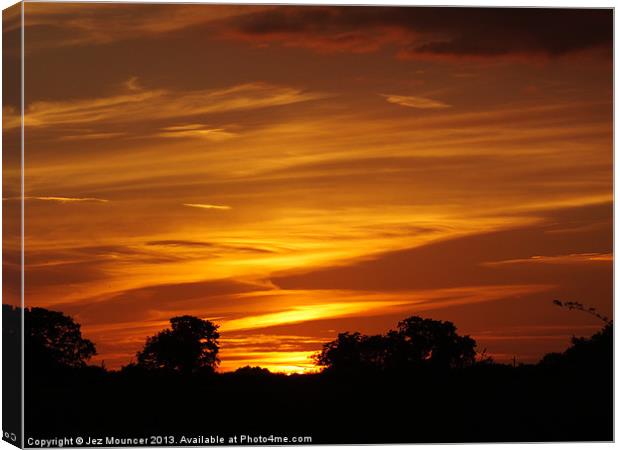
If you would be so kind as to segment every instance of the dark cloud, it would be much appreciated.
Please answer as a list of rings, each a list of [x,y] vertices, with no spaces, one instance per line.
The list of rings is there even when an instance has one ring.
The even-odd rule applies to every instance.
[[[393,41],[401,45],[401,56],[426,55],[488,57],[518,54],[556,56],[597,47],[611,48],[613,36],[612,9],[473,8],[393,7],[308,7],[284,6],[231,19],[241,37],[245,36],[258,40],[279,40],[288,45],[322,48],[316,43],[317,38],[326,50],[352,50],[375,49],[369,41],[387,42]]]

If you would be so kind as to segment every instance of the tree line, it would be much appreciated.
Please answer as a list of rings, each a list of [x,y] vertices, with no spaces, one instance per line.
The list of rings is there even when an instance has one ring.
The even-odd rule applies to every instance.
[[[351,373],[394,372],[423,370],[438,371],[467,368],[476,365],[493,363],[491,359],[478,352],[476,341],[469,336],[459,335],[453,322],[411,316],[399,322],[397,328],[383,334],[367,335],[357,332],[341,332],[334,341],[326,343],[313,357],[316,366],[326,372]],[[193,316],[184,315],[171,318],[169,327],[147,338],[142,349],[136,353],[135,361],[124,366],[122,370],[162,371],[181,374],[213,373],[219,365],[219,324]],[[60,312],[37,307],[24,309],[26,363],[29,368],[84,368],[96,353],[95,344],[81,335],[81,326],[70,317]],[[555,300],[554,304],[571,309],[578,309],[599,317],[604,323],[603,329],[589,338],[573,338],[571,346],[565,352],[546,354],[539,364],[555,365],[595,358],[605,358],[612,353],[613,323],[592,308],[588,309],[575,302],[562,302]],[[3,304],[3,315],[15,316],[20,314],[20,309]],[[245,367],[239,373],[264,373],[265,369]]]
[[[79,323],[62,313],[39,308],[24,310],[26,358],[26,428],[43,436],[56,436],[60,433],[99,435],[143,433],[203,433],[207,430],[235,434],[242,430],[280,434],[299,429],[312,435],[315,443],[363,443],[611,440],[613,436],[613,324],[602,320],[602,329],[591,337],[575,338],[564,352],[547,354],[538,364],[504,364],[492,361],[477,349],[475,340],[458,332],[453,323],[413,316],[400,321],[391,331],[370,335],[354,332],[341,333],[318,349],[314,357],[317,372],[287,376],[258,367],[243,367],[231,372],[217,371],[220,360],[220,330],[216,323],[188,315],[173,317],[167,326],[145,339],[131,362],[118,370],[108,370],[91,362],[96,350],[94,343],[82,336]],[[3,349],[16,349],[15,361],[21,351],[22,310],[5,308],[3,316]],[[563,303],[559,305],[593,315],[588,308]],[[20,384],[20,369],[15,371],[14,385]],[[343,420],[343,411],[350,413],[350,420]],[[11,320],[16,327],[6,326]]]

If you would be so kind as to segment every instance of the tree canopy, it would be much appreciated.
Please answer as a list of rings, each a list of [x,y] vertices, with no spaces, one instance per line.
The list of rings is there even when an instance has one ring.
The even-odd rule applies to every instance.
[[[475,340],[468,336],[458,336],[454,323],[447,321],[440,321],[413,316],[399,322],[396,338],[402,341],[402,350],[407,359],[407,365],[417,365],[423,362],[439,368],[459,368],[474,364],[476,353],[475,349],[476,345]]]
[[[601,366],[612,368],[613,364],[613,323],[609,322],[599,331],[590,337],[573,337],[571,341],[571,346],[562,353],[555,352],[546,354],[542,359],[539,364],[543,366],[552,367],[571,368],[582,368],[588,370],[600,370]]]
[[[391,330],[386,334],[369,336],[358,333],[340,333],[336,340],[327,343],[315,357],[316,364],[332,370],[352,372],[363,370],[385,371],[392,370],[403,370],[419,368],[444,369],[465,367],[474,364],[476,353],[476,342],[468,336],[457,335],[455,324],[413,316],[399,322],[397,330]]]
[[[25,327],[25,346],[28,363],[35,366],[80,368],[85,366],[87,362],[96,352],[95,346],[90,340],[82,338],[80,325],[71,318],[60,312],[48,310],[43,308],[34,307],[25,309],[24,323]]]
[[[217,356],[219,349],[219,340],[218,326],[209,321],[192,316],[184,315],[170,319],[171,328],[166,329],[153,336],[148,338],[142,351],[137,353],[137,366],[148,370],[161,369],[187,374],[206,371],[211,372],[216,368],[220,361]]]

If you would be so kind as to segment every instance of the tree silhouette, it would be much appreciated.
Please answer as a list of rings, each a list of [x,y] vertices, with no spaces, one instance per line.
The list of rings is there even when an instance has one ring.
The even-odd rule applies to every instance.
[[[64,367],[77,368],[84,367],[89,359],[96,354],[95,345],[89,340],[82,337],[80,327],[73,319],[60,312],[34,307],[25,310],[24,322],[25,326],[25,346],[28,364],[39,367]]]
[[[437,368],[460,368],[470,366],[475,362],[476,353],[475,349],[476,345],[475,340],[468,336],[459,336],[453,323],[448,321],[440,321],[412,316],[398,323],[398,333],[405,345],[404,354],[407,359],[406,364],[415,366],[421,363],[427,364]]]
[[[341,333],[316,356],[317,363],[327,368],[322,373],[287,376],[258,367],[243,366],[234,372],[212,373],[217,363],[217,325],[193,316],[171,318],[171,326],[148,339],[135,364],[130,364],[117,372],[89,367],[59,371],[26,368],[27,406],[24,412],[26,429],[107,434],[112,430],[125,429],[127,423],[142,433],[150,433],[154,425],[197,433],[205,426],[205,405],[218,405],[218,414],[207,414],[210,428],[235,433],[240,428],[267,429],[275,423],[280,433],[304,423],[309,430],[320,430],[321,443],[343,443],[354,437],[368,443],[389,442],[457,442],[515,440],[613,440],[613,327],[611,323],[589,338],[574,338],[572,346],[564,352],[548,355],[542,364],[521,364],[516,367],[488,361],[473,363],[475,342],[467,336],[459,336],[453,323],[410,317],[399,323],[395,329],[382,334]],[[13,343],[21,354],[21,309],[3,307],[3,320],[13,323],[3,330],[4,343]],[[80,329],[71,319],[50,311],[34,311],[42,323],[33,336],[48,336],[61,329],[65,321]],[[19,406],[21,377],[18,353],[8,364],[19,369],[2,381],[14,404]],[[342,408],[360,412],[353,421],[342,421]],[[51,349],[67,348],[67,333],[59,332],[61,344],[48,344]],[[402,414],[402,405],[415,405]],[[175,395],[152,395],[157,390]],[[29,337],[28,357],[34,340]],[[28,320],[30,331],[35,321]],[[152,374],[148,369],[163,369]],[[46,349],[37,354],[50,355]]]
[[[352,333],[346,332],[344,333],[339,333],[337,339],[328,343],[324,344],[322,351],[315,355],[314,358],[317,365],[340,371],[354,371],[362,369],[367,365],[364,361],[366,354],[364,347],[366,342],[370,337],[362,335],[358,332]]]
[[[211,322],[193,316],[185,315],[170,319],[171,329],[166,329],[147,339],[143,350],[137,353],[137,366],[148,370],[161,369],[187,374],[206,371],[211,372],[216,368],[220,361],[217,356],[219,350],[217,326]]]
[[[322,350],[314,356],[315,363],[330,370],[353,372],[373,370],[390,371],[420,368],[444,369],[468,367],[474,364],[476,355],[476,342],[468,336],[459,336],[456,332],[456,327],[450,322],[444,322],[412,316],[400,322],[396,331],[392,330],[386,334],[368,336],[357,333],[340,333],[337,339],[324,345]]]

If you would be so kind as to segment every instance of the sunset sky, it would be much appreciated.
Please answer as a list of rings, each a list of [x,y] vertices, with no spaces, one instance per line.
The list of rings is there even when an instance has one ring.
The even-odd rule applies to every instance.
[[[342,331],[384,332],[412,314],[454,322],[460,333],[469,334],[498,361],[535,361],[545,353],[566,348],[572,335],[590,335],[602,325],[586,314],[558,309],[551,300],[579,301],[612,314],[612,11],[604,10],[496,9],[25,3],[25,306],[43,306],[75,317],[109,369],[128,364],[148,336],[166,327],[170,316],[191,314],[220,323],[222,371],[249,364],[284,372],[313,369],[309,356]],[[4,104],[4,132],[17,137],[20,130],[17,91]],[[4,187],[4,207],[19,201],[19,192]],[[6,261],[8,269],[19,271],[17,248]],[[4,31],[5,39],[20,33],[17,19]]]

